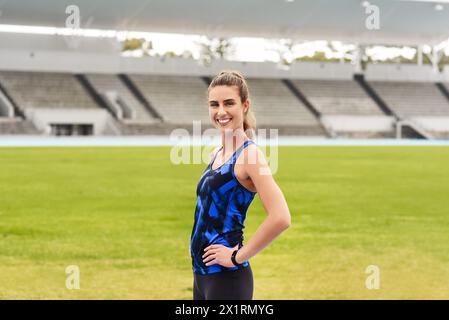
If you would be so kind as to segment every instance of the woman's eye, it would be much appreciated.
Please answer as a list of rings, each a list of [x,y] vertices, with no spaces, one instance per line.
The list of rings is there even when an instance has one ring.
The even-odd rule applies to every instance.
[[[228,106],[232,106],[236,104],[233,102],[228,102],[223,105]],[[219,104],[211,104],[209,105],[211,108],[215,108],[219,107]]]

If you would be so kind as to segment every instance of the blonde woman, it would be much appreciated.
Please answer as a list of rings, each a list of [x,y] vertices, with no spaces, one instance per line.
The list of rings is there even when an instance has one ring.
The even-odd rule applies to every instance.
[[[208,89],[208,106],[210,119],[214,126],[220,130],[222,135],[222,144],[212,155],[212,159],[200,179],[197,188],[197,199],[194,223],[190,243],[190,252],[194,277],[193,300],[251,300],[253,296],[253,276],[249,260],[277,237],[281,233],[290,226],[291,220],[289,209],[283,194],[270,172],[268,165],[263,153],[251,138],[255,129],[255,119],[251,109],[248,86],[243,76],[237,71],[221,71],[211,82]],[[257,192],[268,216],[243,247],[243,230],[247,211]]]

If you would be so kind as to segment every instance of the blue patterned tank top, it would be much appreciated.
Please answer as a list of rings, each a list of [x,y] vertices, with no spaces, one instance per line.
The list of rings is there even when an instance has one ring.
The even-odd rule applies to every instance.
[[[236,160],[244,148],[250,144],[256,144],[251,140],[246,140],[233,154],[231,158],[222,165],[216,169],[212,169],[212,166],[219,151],[217,151],[210,163],[200,178],[196,191],[197,197],[193,229],[191,234],[190,249],[193,271],[198,274],[210,274],[225,271],[241,269],[249,266],[249,261],[244,261],[241,266],[225,267],[217,264],[206,266],[203,261],[204,249],[212,244],[220,244],[232,248],[238,244],[240,249],[242,247],[244,238],[243,234],[244,224],[246,213],[256,193],[248,190],[235,178],[234,168]]]

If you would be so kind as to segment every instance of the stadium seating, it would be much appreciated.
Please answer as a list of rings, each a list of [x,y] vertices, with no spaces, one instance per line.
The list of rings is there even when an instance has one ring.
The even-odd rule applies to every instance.
[[[13,134],[38,134],[40,133],[36,128],[32,122],[28,120],[24,120],[17,118],[0,118],[0,134],[4,135]]]
[[[378,107],[355,81],[347,80],[295,80],[293,82],[297,87],[315,107],[320,112],[324,115],[382,115],[383,113]]]
[[[301,101],[297,99],[282,81],[275,79],[257,79],[251,78],[247,80],[250,91],[250,97],[253,111],[257,120],[257,127],[263,129],[277,129],[280,135],[322,136],[326,136],[324,129],[315,116],[305,107]]]
[[[153,118],[149,112],[145,108],[122,82],[116,75],[102,74],[90,74],[86,76],[90,82],[99,93],[103,94],[107,92],[114,92],[118,94],[121,99],[123,99],[127,106],[131,108],[135,111],[135,120],[142,121],[147,121],[152,122]]]
[[[279,135],[362,137],[395,137],[395,117],[386,116],[372,99],[354,80],[294,80],[290,81],[322,116],[316,117],[303,103],[281,79],[249,78],[250,97],[259,129],[278,129]],[[114,118],[104,109],[104,121],[113,121],[117,128],[117,134],[134,135],[169,134],[173,129],[182,128],[191,131],[193,120],[201,120],[203,130],[211,127],[206,98],[207,83],[199,76],[150,75],[132,74],[125,77],[123,81],[115,74],[101,74],[97,73],[84,76],[97,93],[120,98],[120,103],[125,103],[127,116]],[[64,73],[0,71],[3,104],[1,115],[0,133],[38,133],[37,126],[28,120],[37,121],[46,117],[50,119],[69,120],[78,109],[100,110],[100,103],[92,98],[74,74]],[[447,137],[449,133],[449,102],[434,83],[426,82],[416,82],[380,81],[376,80],[367,82],[397,115],[431,134],[435,137]],[[26,114],[27,122],[15,117],[11,113],[12,103]],[[151,106],[144,105],[135,95],[141,94]],[[40,110],[39,117],[27,118],[34,114],[31,110]],[[89,117],[88,123],[99,121],[102,116],[98,115],[95,121]],[[47,113],[59,110],[58,117]],[[62,113],[66,118],[61,115],[61,109],[71,109]],[[162,121],[156,118],[157,113],[162,116]],[[128,86],[135,87],[132,93]],[[153,108],[156,112],[148,109]]]
[[[280,80],[270,79],[248,79],[248,87],[249,85],[253,109],[259,124],[280,124],[312,126],[318,125],[318,121],[312,113],[298,100]]]
[[[209,120],[206,93],[207,88],[206,84],[200,77],[180,76],[144,75],[130,75],[130,78],[149,102],[162,116],[167,123],[192,123],[193,120],[200,120],[208,124]]]
[[[399,116],[403,118],[408,118],[418,116],[449,116],[449,102],[439,91],[435,84],[427,82],[396,82],[374,81],[369,82],[373,88],[382,98],[391,109]]]
[[[29,108],[96,108],[98,107],[93,100],[85,91],[81,85],[72,74],[64,73],[28,72],[20,72],[0,71],[0,81],[14,100],[22,110]]]

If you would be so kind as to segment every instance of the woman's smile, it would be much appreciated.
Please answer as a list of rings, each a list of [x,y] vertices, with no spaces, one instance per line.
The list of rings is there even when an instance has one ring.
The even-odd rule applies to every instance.
[[[217,119],[217,123],[218,122],[220,126],[224,127],[228,125],[232,120],[232,117],[224,117],[226,118],[221,118]]]

